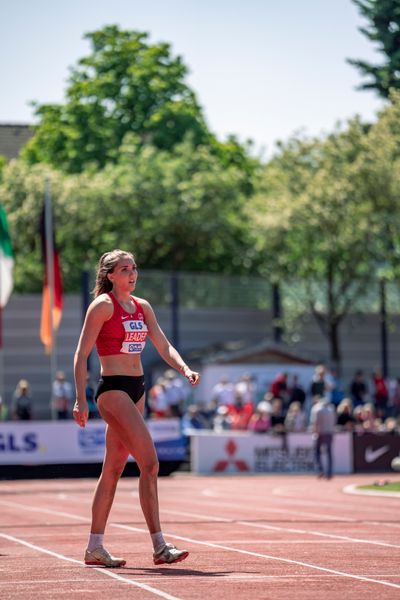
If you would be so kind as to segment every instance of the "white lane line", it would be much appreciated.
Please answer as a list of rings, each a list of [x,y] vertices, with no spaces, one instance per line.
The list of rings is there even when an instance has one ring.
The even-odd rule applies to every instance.
[[[265,554],[257,553],[210,542],[200,541],[170,533],[164,532],[167,536],[194,544],[203,545],[224,550],[261,558],[284,562],[290,564],[294,564],[341,576],[358,580],[366,581],[400,589],[400,585],[373,579],[368,577],[364,577],[304,562]],[[144,533],[148,533],[147,529],[135,527],[118,523],[110,523],[109,526],[115,528]],[[58,511],[47,509],[28,507],[28,508],[37,512],[42,512],[54,514],[58,514]],[[237,523],[263,528],[271,528],[274,526],[262,526],[244,521]],[[380,544],[377,542],[362,540],[352,540],[352,538],[348,538],[349,540],[364,543]],[[63,517],[69,515],[69,518],[76,519],[76,515],[68,513],[62,512]],[[323,534],[316,532],[319,535],[331,537],[331,534]],[[26,508],[25,505],[17,505],[22,508]],[[84,517],[79,517],[79,520],[84,520]],[[5,502],[0,500],[1,505]],[[288,531],[283,528],[282,531]],[[12,506],[16,506],[15,502]],[[306,534],[310,532],[305,531]]]
[[[305,492],[304,488],[299,489],[291,495],[287,494],[281,494],[281,488],[273,488],[270,493],[279,498],[272,498],[275,500],[279,500],[280,505],[284,504],[304,506],[308,506],[329,507],[337,509],[338,503],[322,501],[314,501],[298,497]],[[362,506],[362,511],[376,513],[378,509],[380,513],[385,512],[393,514],[395,509],[394,505],[392,508],[379,506]],[[231,497],[234,493],[235,498],[241,498],[248,499],[248,495],[238,493],[237,491],[230,492],[229,490],[224,492],[222,490],[219,492],[215,492],[213,496],[216,498],[227,496]],[[341,505],[341,509],[346,510],[360,511],[360,506],[345,504]],[[252,499],[266,502],[265,501],[266,496],[264,495],[251,494]],[[268,489],[265,494],[269,493]],[[396,497],[400,496],[399,492]]]
[[[163,592],[146,584],[127,578],[110,571],[103,568],[91,567],[91,569],[101,574],[115,579],[123,583],[137,587],[168,600],[180,600],[179,598]],[[18,538],[0,532],[0,537],[5,539],[22,545],[34,550],[68,562],[71,562],[83,568],[88,568],[83,562],[74,559],[28,542],[20,538]]]
[[[396,588],[396,589],[400,589],[400,584],[396,584],[384,581],[380,581],[372,578],[353,574],[328,568],[313,564],[281,557],[277,557],[272,555],[244,550],[210,542],[202,541],[166,532],[165,535],[183,541],[195,544],[246,555],[249,556],[282,562],[293,565],[297,565],[336,575],[343,577]],[[115,523],[111,523],[110,526],[129,530],[130,526]]]
[[[213,515],[207,515],[196,513],[187,512],[181,513],[178,511],[170,511],[176,514],[183,514],[190,517],[201,518],[205,520],[210,520],[221,521],[229,523],[235,523],[242,526],[274,531],[278,531],[292,533],[297,533],[303,535],[309,535],[348,542],[366,544],[395,548],[400,548],[400,545],[390,544],[390,543],[338,535],[297,528],[276,526],[264,524],[243,520],[230,519]],[[26,506],[22,504],[0,500],[0,503],[7,506],[21,508],[28,511],[37,512],[79,520],[85,522],[90,523],[92,519],[61,511],[50,509]],[[129,531],[135,531],[140,533],[148,531],[144,529],[129,526]],[[116,509],[118,506],[129,507],[130,505],[123,503],[116,503]],[[117,527],[120,525],[112,523],[109,525]],[[218,506],[224,506],[224,503],[218,503]],[[230,502],[228,506],[233,506]],[[239,505],[233,505],[238,507]]]
[[[382,492],[375,490],[362,490],[358,489],[358,486],[354,485],[346,485],[342,490],[344,493],[349,494],[367,496],[388,497],[400,499],[400,492],[390,492],[388,491]]]

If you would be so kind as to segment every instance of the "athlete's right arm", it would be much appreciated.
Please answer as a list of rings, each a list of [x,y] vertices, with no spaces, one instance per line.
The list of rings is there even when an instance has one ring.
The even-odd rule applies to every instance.
[[[73,411],[73,416],[78,425],[84,427],[88,418],[88,408],[86,395],[87,360],[92,350],[104,322],[110,319],[113,313],[113,307],[112,302],[107,295],[103,294],[92,302],[88,309],[77,347],[74,357],[74,371],[76,391],[76,400]]]

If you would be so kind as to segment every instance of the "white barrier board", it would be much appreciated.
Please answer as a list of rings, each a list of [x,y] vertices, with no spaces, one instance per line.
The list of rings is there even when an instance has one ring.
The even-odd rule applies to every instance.
[[[202,474],[263,473],[302,473],[315,472],[314,441],[311,433],[292,433],[284,436],[258,435],[251,433],[228,432],[219,434],[202,432],[194,433],[191,437],[191,472]],[[334,436],[333,449],[333,473],[343,474],[353,472],[353,454],[352,437],[350,433],[339,433]],[[323,454],[322,461],[326,458]]]
[[[54,421],[6,422],[0,423],[0,465],[27,464],[53,464],[102,462],[104,452],[105,436],[105,426],[103,420],[94,420],[88,422],[85,428],[80,428],[72,421]],[[147,421],[147,425],[155,442],[166,442],[181,439],[180,419],[166,419],[161,420]]]

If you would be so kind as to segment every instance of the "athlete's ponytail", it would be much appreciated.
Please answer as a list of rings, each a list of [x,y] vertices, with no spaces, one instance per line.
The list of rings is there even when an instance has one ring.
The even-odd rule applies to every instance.
[[[134,256],[129,252],[118,249],[114,249],[114,250],[104,253],[101,257],[98,264],[96,275],[96,282],[92,293],[96,297],[103,293],[111,292],[113,286],[107,275],[112,272],[121,259],[129,259],[135,262]]]

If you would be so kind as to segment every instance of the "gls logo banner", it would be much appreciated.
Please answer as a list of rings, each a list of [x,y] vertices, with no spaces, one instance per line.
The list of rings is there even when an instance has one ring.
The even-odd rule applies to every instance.
[[[90,453],[91,452],[97,452],[103,449],[105,444],[105,431],[104,427],[97,427],[99,428],[82,429],[78,431],[78,443],[82,451]]]
[[[17,433],[10,433],[0,434],[0,452],[10,452],[14,453],[23,452],[33,452],[38,449],[38,445],[37,434],[33,432],[30,432],[20,435]]]

